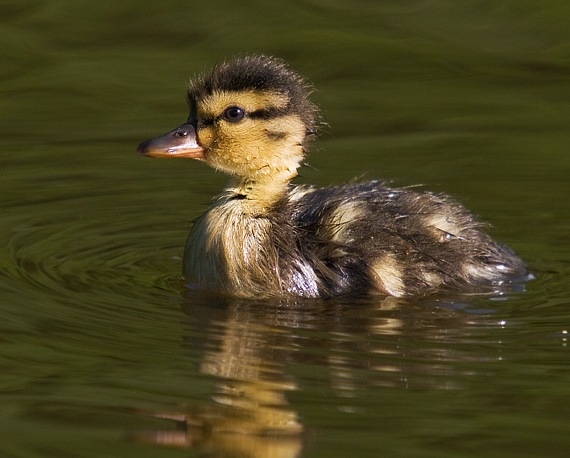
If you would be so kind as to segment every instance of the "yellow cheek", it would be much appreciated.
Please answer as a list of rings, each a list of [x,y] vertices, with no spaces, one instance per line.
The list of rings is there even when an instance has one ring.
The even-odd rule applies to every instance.
[[[236,164],[243,164],[248,163],[256,158],[262,148],[260,134],[253,123],[247,121],[239,124],[222,124],[217,133],[217,146],[218,152],[225,160],[230,161]]]
[[[199,130],[197,134],[198,142],[203,148],[207,149],[211,146],[214,141],[215,137],[215,135],[213,127],[206,127],[208,128],[203,128]]]

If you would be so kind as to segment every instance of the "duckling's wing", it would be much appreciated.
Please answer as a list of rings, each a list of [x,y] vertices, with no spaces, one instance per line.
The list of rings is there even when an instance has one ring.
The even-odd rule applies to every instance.
[[[301,252],[307,254],[325,288],[333,292],[341,290],[352,292],[367,289],[374,289],[398,296],[422,293],[441,285],[456,287],[503,282],[526,273],[525,264],[508,248],[494,241],[480,229],[483,225],[461,205],[444,195],[388,187],[381,180],[320,189],[302,189],[294,199],[292,219],[299,234],[297,238],[303,246]]]

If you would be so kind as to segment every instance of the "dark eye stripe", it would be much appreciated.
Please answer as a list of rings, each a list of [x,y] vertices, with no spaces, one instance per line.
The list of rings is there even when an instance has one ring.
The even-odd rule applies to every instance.
[[[198,121],[197,125],[198,127],[198,129],[207,127],[214,124],[215,119],[213,118],[206,118]]]
[[[265,132],[267,136],[271,139],[275,141],[278,141],[283,139],[287,137],[287,132],[275,131],[266,130]]]
[[[271,107],[267,108],[256,110],[252,112],[245,112],[245,117],[252,119],[258,119],[267,120],[274,119],[290,114],[290,111],[285,108]],[[222,115],[216,117],[211,117],[199,120],[198,124],[198,128],[206,127],[215,123],[217,120],[222,119]]]
[[[271,108],[266,108],[257,110],[249,113],[248,116],[253,119],[263,119],[265,120],[277,118],[289,114],[288,110],[281,108],[269,107]]]

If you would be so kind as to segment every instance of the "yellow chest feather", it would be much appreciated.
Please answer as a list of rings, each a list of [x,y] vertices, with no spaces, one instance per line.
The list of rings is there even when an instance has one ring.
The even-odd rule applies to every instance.
[[[266,218],[257,216],[248,213],[241,200],[222,199],[198,220],[187,240],[184,259],[184,273],[186,278],[203,286],[214,286],[218,289],[242,296],[250,296],[256,291],[263,295],[270,291],[277,291],[281,290],[278,268],[278,255],[270,242],[271,222]]]

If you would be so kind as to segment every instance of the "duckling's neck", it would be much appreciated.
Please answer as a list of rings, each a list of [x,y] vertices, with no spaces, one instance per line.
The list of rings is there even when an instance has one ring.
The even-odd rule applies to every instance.
[[[281,199],[283,195],[287,192],[289,181],[297,175],[296,171],[292,172],[286,171],[275,175],[251,178],[238,177],[240,178],[233,178],[225,189],[223,196],[227,199],[233,199],[237,198],[242,199],[242,203],[244,211],[253,215],[258,216],[265,213]]]

